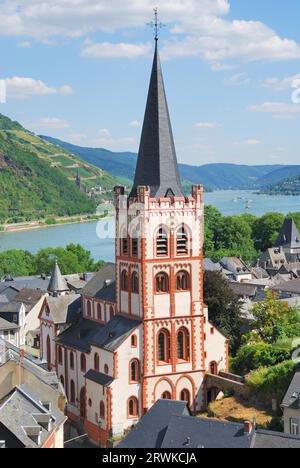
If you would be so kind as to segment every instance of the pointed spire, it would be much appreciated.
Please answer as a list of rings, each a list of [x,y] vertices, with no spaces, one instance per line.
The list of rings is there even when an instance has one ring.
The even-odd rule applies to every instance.
[[[300,234],[294,221],[292,218],[286,218],[282,227],[278,238],[276,242],[275,247],[283,247],[293,249],[300,249]]]
[[[63,277],[62,275],[59,267],[57,261],[56,261],[54,266],[48,288],[48,292],[51,293],[55,294],[65,292],[69,290],[69,288],[66,281]]]
[[[183,197],[184,193],[181,184],[175,147],[165,90],[161,66],[158,49],[158,39],[156,36],[155,41],[155,51],[147,103],[144,121],[137,165],[133,189],[130,196],[136,196],[137,186],[149,186],[151,191],[151,197],[155,198],[166,197]]]

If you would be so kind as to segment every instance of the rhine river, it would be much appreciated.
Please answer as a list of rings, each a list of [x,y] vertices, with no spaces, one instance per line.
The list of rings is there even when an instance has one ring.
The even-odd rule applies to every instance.
[[[102,259],[106,261],[114,261],[114,220],[103,220],[100,223],[94,222],[72,225],[66,225],[26,231],[9,233],[0,233],[0,252],[12,249],[21,249],[36,253],[39,249],[49,247],[64,247],[71,243],[77,243],[91,251],[93,257],[97,260]],[[213,205],[225,215],[239,215],[246,212],[259,216],[271,211],[279,212],[286,214],[293,212],[300,212],[300,197],[286,196],[277,196],[259,195],[246,191],[217,191],[205,194],[205,203]]]

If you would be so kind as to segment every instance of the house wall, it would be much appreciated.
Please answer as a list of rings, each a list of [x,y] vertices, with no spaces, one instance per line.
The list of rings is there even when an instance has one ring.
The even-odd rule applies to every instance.
[[[284,408],[283,413],[284,411],[284,432],[288,434],[291,434],[291,419],[293,419],[298,420],[299,428],[299,434],[297,435],[300,435],[300,409],[298,409]]]

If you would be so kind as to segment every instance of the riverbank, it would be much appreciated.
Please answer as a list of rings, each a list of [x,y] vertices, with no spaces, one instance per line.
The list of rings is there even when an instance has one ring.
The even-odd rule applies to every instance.
[[[73,217],[60,217],[50,218],[47,220],[37,220],[28,222],[13,224],[5,224],[0,227],[0,232],[5,233],[23,232],[28,231],[47,228],[59,226],[90,223],[99,221],[113,216],[112,212],[105,215],[88,215]]]

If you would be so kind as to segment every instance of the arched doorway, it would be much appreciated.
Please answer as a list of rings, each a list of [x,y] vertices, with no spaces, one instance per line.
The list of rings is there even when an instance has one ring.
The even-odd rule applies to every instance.
[[[47,337],[46,350],[47,348],[47,366],[49,371],[53,370],[52,369],[51,360],[51,341],[49,335]]]
[[[81,419],[85,419],[86,417],[86,389],[84,386],[81,390],[80,395],[80,415]]]
[[[213,387],[209,389],[207,393],[207,405],[208,405],[213,402],[217,400],[219,393],[220,395],[220,390],[218,389],[219,388]]]

